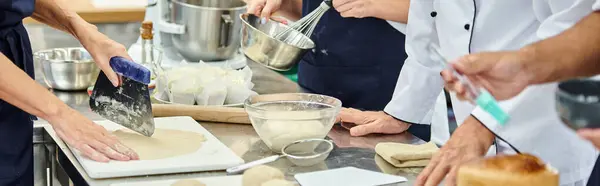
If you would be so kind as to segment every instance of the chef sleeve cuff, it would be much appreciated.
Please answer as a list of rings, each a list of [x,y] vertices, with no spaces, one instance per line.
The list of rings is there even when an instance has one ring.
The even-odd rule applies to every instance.
[[[400,113],[402,113],[405,115],[411,115],[406,113],[408,112],[403,112],[401,108],[395,107],[386,106],[384,110],[384,112],[398,120],[402,121],[406,123],[413,124],[430,125],[433,112],[433,109],[429,110],[426,115],[420,119],[414,118],[406,118],[401,116],[404,116]]]
[[[404,34],[406,33],[407,25],[405,24],[393,21],[387,21],[389,24],[397,30]]]
[[[493,116],[488,113],[480,107],[476,107],[471,113],[473,117],[474,117],[478,120],[487,128],[494,133],[500,129],[501,125],[495,120]]]
[[[416,123],[408,121],[398,118],[395,116],[385,111],[383,112],[386,113],[388,115],[389,115],[395,119],[411,125],[430,125],[428,122],[427,124],[421,123]]]
[[[410,126],[407,130],[409,133],[415,136],[424,141],[429,142],[431,139],[431,126],[428,124],[413,123],[411,122],[405,121],[394,116],[384,111],[384,112],[397,120],[401,121],[405,123],[410,124]]]
[[[600,0],[597,0],[595,4],[593,6],[593,10],[596,11],[600,11]]]

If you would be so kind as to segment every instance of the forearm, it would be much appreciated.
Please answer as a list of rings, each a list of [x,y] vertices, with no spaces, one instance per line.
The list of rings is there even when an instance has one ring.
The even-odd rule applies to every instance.
[[[408,20],[408,15],[410,4],[410,0],[377,0],[373,14],[377,18],[392,21],[398,22],[406,24]]]
[[[36,0],[35,9],[32,18],[37,20],[52,27],[68,33],[72,35],[81,41],[85,39],[84,37],[86,32],[93,31],[98,31],[94,25],[88,23],[79,16],[76,12],[69,10],[65,4],[65,0]]]
[[[44,119],[48,121],[51,118],[58,115],[69,107],[52,94],[46,89],[37,83],[24,72],[16,66],[7,58],[2,54],[0,54],[0,99],[1,99],[29,113]]]
[[[597,30],[600,30],[600,12],[597,11],[584,18],[573,27],[558,35],[535,43],[520,50],[529,59],[524,61],[524,65],[526,70],[534,75],[530,81],[531,84],[537,84],[549,82],[558,81],[580,77],[588,77],[596,74],[600,74],[600,35]]]

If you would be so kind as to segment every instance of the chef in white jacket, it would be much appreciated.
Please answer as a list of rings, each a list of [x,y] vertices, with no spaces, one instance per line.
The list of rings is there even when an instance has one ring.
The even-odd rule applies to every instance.
[[[430,50],[430,44],[440,48],[440,53],[448,59],[453,59],[474,52],[518,49],[529,43],[555,35],[568,28],[591,11],[593,0],[486,0],[458,0],[452,1],[436,0],[411,1],[408,24],[405,29],[408,58],[400,74],[394,96],[384,111],[406,125],[415,124],[432,124],[432,139],[439,144],[445,142],[439,153],[419,176],[416,185],[436,185],[445,178],[445,184],[454,184],[458,165],[482,156],[489,150],[490,145],[495,144],[498,153],[512,153],[516,150],[536,155],[559,170],[561,185],[585,185],[593,166],[597,152],[591,144],[579,138],[562,124],[554,110],[554,91],[557,84],[547,84],[532,86],[513,99],[499,103],[509,113],[512,119],[504,126],[499,125],[490,115],[468,103],[458,101],[454,95],[451,96],[457,121],[460,125],[449,140],[445,141],[449,135],[444,97],[441,93],[444,83],[440,75],[444,66],[434,59]],[[397,25],[401,31],[403,25]],[[385,125],[380,123],[369,124]]]
[[[600,0],[594,6],[594,12],[584,18],[571,28],[557,35],[526,46],[518,50],[510,51],[486,52],[470,54],[453,61],[453,67],[477,84],[482,85],[498,100],[508,99],[517,95],[529,85],[534,85],[552,82],[562,81],[575,78],[589,77],[598,80],[600,76],[593,76],[600,74],[600,32]],[[442,74],[447,89],[456,92],[459,99],[465,99],[469,96],[464,85],[448,70],[444,70]],[[600,129],[587,128],[576,130],[579,136],[593,143],[600,150]],[[588,181],[587,186],[600,186],[600,157],[596,163]]]

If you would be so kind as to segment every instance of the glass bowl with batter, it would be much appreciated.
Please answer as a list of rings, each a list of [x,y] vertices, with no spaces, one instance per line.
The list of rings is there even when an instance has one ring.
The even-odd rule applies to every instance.
[[[333,126],[342,104],[339,99],[328,96],[315,94],[299,93],[284,93],[280,94],[271,94],[252,96],[245,101],[244,105],[253,127],[265,144],[273,151],[280,154],[283,147],[295,141],[318,138],[321,139],[326,136]]]

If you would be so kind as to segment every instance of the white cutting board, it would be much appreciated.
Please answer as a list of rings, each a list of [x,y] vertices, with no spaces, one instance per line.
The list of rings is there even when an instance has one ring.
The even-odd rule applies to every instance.
[[[107,163],[96,162],[84,157],[77,151],[73,151],[75,156],[87,173],[92,178],[106,178],[147,175],[190,172],[221,170],[242,164],[245,162],[203,127],[190,117],[186,116],[182,117],[173,117],[155,118],[155,127],[158,128],[182,130],[197,132],[203,134],[206,139],[199,150],[194,153],[175,157],[155,160],[148,160],[128,161],[124,162],[118,161],[111,161]],[[96,121],[96,123],[104,126],[107,130],[112,131],[125,128],[110,121]]]
[[[236,176],[225,176],[213,177],[195,178],[192,179],[197,180],[203,183],[207,186],[242,186],[242,177],[243,176],[240,175]],[[159,181],[145,181],[125,183],[112,184],[109,186],[169,186],[180,180],[161,180]]]

